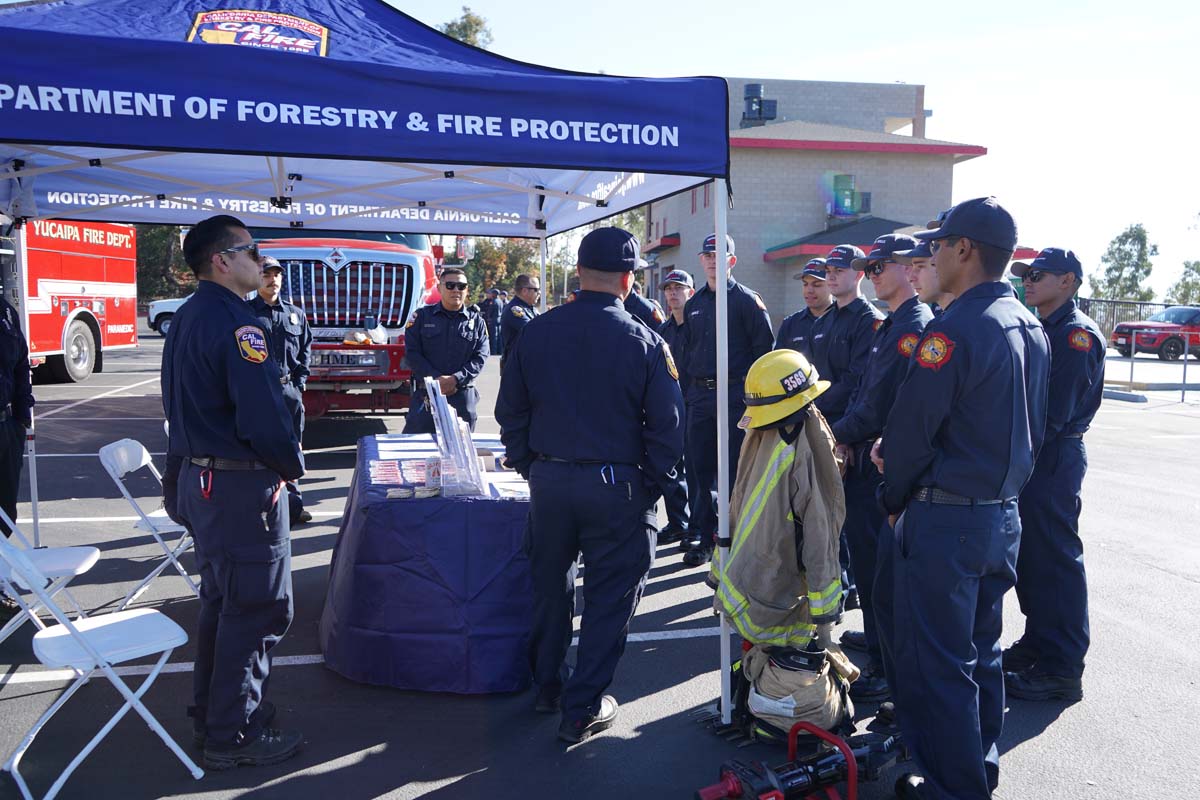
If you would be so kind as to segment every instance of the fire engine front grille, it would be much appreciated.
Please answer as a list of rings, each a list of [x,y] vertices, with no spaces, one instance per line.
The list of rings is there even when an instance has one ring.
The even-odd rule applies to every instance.
[[[311,325],[337,327],[360,327],[368,315],[376,316],[380,324],[395,327],[406,323],[406,312],[411,303],[414,283],[412,268],[406,264],[360,261],[350,262],[335,272],[320,261],[285,260],[281,295],[301,307]]]

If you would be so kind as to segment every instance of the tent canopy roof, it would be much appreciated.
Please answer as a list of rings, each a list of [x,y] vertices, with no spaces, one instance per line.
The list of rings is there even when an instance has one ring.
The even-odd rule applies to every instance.
[[[252,224],[339,230],[394,230],[512,236],[548,236],[728,173],[727,88],[720,78],[645,79],[581,74],[518,62],[456,42],[377,0],[249,0],[227,10],[201,0],[59,0],[0,9],[0,75],[0,180],[0,210],[14,217],[68,216],[141,222],[187,223],[220,210],[240,215]]]

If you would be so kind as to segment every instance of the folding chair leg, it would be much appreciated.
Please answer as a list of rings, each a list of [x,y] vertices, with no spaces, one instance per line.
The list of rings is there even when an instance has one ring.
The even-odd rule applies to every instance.
[[[32,800],[32,795],[19,770],[19,763],[25,752],[31,745],[34,739],[40,731],[53,716],[87,681],[94,670],[90,670],[85,674],[81,674],[38,720],[22,740],[4,765],[3,770],[11,773],[23,796],[27,800]],[[47,799],[53,797],[56,790],[52,789],[51,794],[45,795]]]
[[[186,570],[178,560],[178,556],[190,549],[192,545],[190,534],[185,534],[170,555],[170,559],[176,570],[186,582],[193,593],[199,598],[199,589]]]
[[[124,611],[138,597],[149,587],[150,583],[160,575],[171,562],[169,558],[165,559],[131,591],[127,594],[118,607],[116,611]]]

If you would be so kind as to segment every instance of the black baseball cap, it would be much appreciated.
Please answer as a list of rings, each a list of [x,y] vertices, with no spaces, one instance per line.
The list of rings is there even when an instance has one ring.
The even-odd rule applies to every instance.
[[[605,272],[631,272],[638,269],[640,245],[636,236],[618,227],[603,227],[595,230],[587,234],[580,243],[577,254],[577,263],[583,267]]]
[[[838,268],[847,269],[854,268],[853,263],[855,259],[862,259],[865,255],[861,249],[852,245],[838,245],[829,252],[825,259],[827,268]]]
[[[995,197],[981,197],[962,202],[951,209],[938,229],[916,232],[915,238],[925,241],[931,241],[954,237],[963,237],[1011,252],[1017,247],[1017,228],[1011,214],[999,204]]]
[[[801,278],[806,277],[813,277],[822,280],[827,280],[826,260],[822,258],[813,258],[808,261],[801,273]]]
[[[716,235],[713,234],[706,237],[701,248],[700,253],[712,253],[716,251]],[[726,239],[727,251],[728,255],[735,255],[735,244],[733,238],[727,234]]]
[[[1070,273],[1076,275],[1082,281],[1083,274],[1081,262],[1072,251],[1059,248],[1044,248],[1033,261],[1027,264],[1022,262],[1013,263],[1010,268],[1013,275],[1022,279],[1029,271],[1034,270],[1062,274]]]
[[[852,261],[853,268],[863,271],[870,262],[882,260],[895,260],[893,257],[896,252],[910,250],[918,244],[917,240],[911,236],[903,234],[887,234],[877,238],[874,242],[870,252],[861,258],[857,258]]]

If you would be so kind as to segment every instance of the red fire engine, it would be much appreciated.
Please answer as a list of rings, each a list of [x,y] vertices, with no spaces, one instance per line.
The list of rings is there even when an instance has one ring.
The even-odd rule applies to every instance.
[[[24,314],[32,366],[45,363],[54,378],[75,383],[102,369],[105,351],[133,348],[137,346],[136,229],[127,225],[49,219],[32,221],[11,229],[0,241],[0,257],[5,261],[1,270],[6,298]]]
[[[403,361],[405,324],[436,283],[435,258],[428,235],[407,233],[349,233],[325,234],[309,230],[252,230],[263,254],[276,257],[284,268],[282,297],[302,308],[313,332],[310,376],[304,396],[306,413],[314,418],[335,410],[366,409],[374,411],[407,408],[410,391],[411,372]],[[354,341],[371,330],[376,334],[367,341]]]

